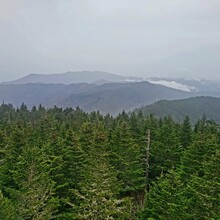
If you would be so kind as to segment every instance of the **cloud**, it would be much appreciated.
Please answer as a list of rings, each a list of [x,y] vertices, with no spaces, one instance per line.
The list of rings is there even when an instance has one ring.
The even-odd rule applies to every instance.
[[[1,48],[0,55],[0,76],[5,80],[20,74],[26,74],[30,72],[64,72],[70,70],[103,70],[130,75],[138,75],[151,74],[150,65],[159,65],[161,60],[167,59],[174,72],[178,72],[179,67],[171,60],[181,54],[215,45],[220,43],[220,0],[166,0],[113,0],[109,1],[101,0],[26,0],[0,0],[0,44]],[[162,75],[170,71],[167,69],[158,73]],[[195,71],[194,75],[198,76],[199,72]],[[185,68],[188,69],[186,58]],[[218,71],[212,71],[213,76]],[[191,69],[193,75],[194,70],[199,68]],[[211,65],[209,60],[207,67]]]

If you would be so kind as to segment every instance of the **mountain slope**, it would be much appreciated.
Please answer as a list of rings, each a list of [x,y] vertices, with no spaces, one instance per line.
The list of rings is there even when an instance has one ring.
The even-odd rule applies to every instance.
[[[23,102],[30,107],[41,104],[47,107],[51,107],[55,105],[62,107],[80,107],[86,111],[94,111],[98,110],[104,114],[109,113],[115,115],[124,110],[126,111],[130,111],[138,107],[163,99],[179,99],[189,97],[195,94],[186,92],[185,92],[159,85],[155,85],[147,82],[138,82],[134,83],[109,83],[101,85],[89,84],[84,83],[67,85],[61,84],[20,84],[0,85],[0,99],[6,103],[10,103],[17,107]]]
[[[62,102],[59,106],[64,106],[73,107],[80,106],[83,110],[88,111],[92,111],[99,110],[102,114],[110,113],[114,115],[124,110],[127,111],[133,110],[134,108],[149,104],[162,99],[179,99],[189,97],[195,94],[169,88],[159,85],[155,85],[148,82],[137,82],[135,83],[111,83],[102,85],[94,88],[84,93],[72,95]]]
[[[103,80],[104,81],[116,82],[125,81],[126,77],[121,76],[114,74],[104,72],[96,71],[81,71],[79,72],[68,72],[61,74],[30,74],[24,77],[14,81],[8,82],[3,83],[6,84],[16,84],[37,83],[51,83],[55,84],[60,83],[65,84],[86,83],[93,83],[97,81]]]
[[[194,97],[186,99],[180,100],[169,101],[167,100],[159,101],[155,103],[135,110],[135,112],[137,112],[141,110],[144,114],[145,115],[153,114],[158,117],[164,117],[169,115],[173,117],[174,119],[178,121],[182,121],[186,115],[188,115],[193,123],[200,119],[203,115],[204,114],[210,119],[212,119],[219,123],[220,123],[220,98],[201,96],[203,97]]]
[[[79,84],[63,85],[65,84],[43,84],[37,83],[35,84],[19,84],[3,85],[5,84],[0,85],[0,100],[5,102],[6,103],[10,103],[14,105],[15,106],[20,106],[23,101],[27,106],[32,107],[32,106],[41,104],[45,106],[46,107],[51,107],[67,97],[72,94],[76,94],[84,92],[93,88],[97,85],[83,83]]]

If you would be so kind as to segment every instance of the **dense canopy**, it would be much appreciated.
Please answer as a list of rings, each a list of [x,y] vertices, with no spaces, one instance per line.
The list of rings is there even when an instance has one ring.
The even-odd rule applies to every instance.
[[[86,113],[79,108],[73,109],[69,108],[65,109],[57,108],[46,109],[42,106],[34,107],[30,111],[23,103],[20,108],[14,109],[12,105],[0,105],[0,213],[1,219],[9,220],[20,219],[46,220],[53,219],[86,219],[90,220],[119,219],[216,219],[220,218],[220,136],[219,125],[212,121],[207,120],[205,116],[192,126],[187,116],[183,123],[177,123],[170,117],[158,119],[152,115],[144,117],[142,112],[129,114],[123,112],[114,118],[109,115],[103,116],[98,112]]]

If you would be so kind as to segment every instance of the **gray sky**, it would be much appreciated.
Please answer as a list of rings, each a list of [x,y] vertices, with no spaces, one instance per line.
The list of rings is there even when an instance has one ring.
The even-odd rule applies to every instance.
[[[220,23],[220,0],[91,0],[0,0],[0,81],[15,79],[30,73],[59,73],[68,71],[89,70],[101,70],[123,75],[144,76],[166,76],[202,78],[220,78]]]

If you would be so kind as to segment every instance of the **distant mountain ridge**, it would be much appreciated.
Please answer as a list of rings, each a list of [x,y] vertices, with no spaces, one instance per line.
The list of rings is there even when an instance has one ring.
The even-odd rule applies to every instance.
[[[137,109],[133,112],[137,112],[142,111],[144,115],[148,115],[153,114],[157,117],[164,117],[170,115],[171,117],[177,121],[183,121],[185,116],[188,115],[193,123],[194,123],[201,118],[204,114],[206,115],[208,119],[212,119],[218,123],[220,123],[220,98],[205,96],[202,96],[198,97],[193,97],[185,99],[179,100],[162,100],[152,104]]]
[[[191,96],[190,93],[174,89],[159,85],[155,85],[148,82],[132,82],[128,83],[110,83],[99,85],[84,83],[67,85],[61,84],[44,84],[40,83],[30,84],[4,84],[0,85],[0,100],[4,100],[5,103],[10,103],[18,107],[23,102],[30,107],[41,104],[47,107],[51,107],[55,105],[61,107],[80,107],[86,111],[99,111],[104,114],[108,113],[115,115],[124,110],[129,111],[147,104],[149,104],[162,99],[179,99]]]
[[[23,102],[30,107],[41,104],[47,107],[53,107],[54,105],[62,107],[80,107],[86,111],[99,111],[104,114],[111,113],[109,114],[115,115],[124,110],[127,111],[131,111],[135,109],[155,102],[161,100],[168,100],[183,99],[198,96],[211,96],[220,97],[220,83],[206,80],[174,79],[164,78],[151,78],[145,79],[141,77],[130,77],[120,76],[115,74],[98,71],[82,71],[80,72],[69,72],[61,74],[31,74],[17,80],[0,84],[0,100],[18,106]]]
[[[69,72],[57,74],[30,74],[26,76],[16,80],[7,82],[4,82],[0,84],[25,84],[30,83],[35,84],[33,83],[54,84],[63,84],[67,85],[81,83],[87,83],[92,84],[101,85],[109,83],[121,83],[138,82],[147,81],[151,83],[166,86],[166,87],[180,90],[190,92],[200,92],[200,95],[211,95],[209,96],[216,95],[220,90],[220,82],[215,82],[207,80],[201,80],[178,78],[163,78],[153,77],[147,78],[141,77],[127,76],[123,76],[101,71],[79,71],[77,72]]]
[[[71,85],[57,84],[27,83],[29,84],[0,84],[0,100],[14,105],[15,106],[19,106],[23,103],[24,103],[30,107],[41,104],[45,106],[46,107],[51,107],[55,105],[60,102],[64,99],[73,94],[83,93],[84,92],[94,87],[96,87],[96,85],[86,83],[72,84]]]
[[[57,74],[30,74],[26,76],[16,80],[7,82],[3,82],[3,84],[20,84],[35,83],[56,84],[60,83],[68,85],[72,84],[81,83],[92,83],[96,84],[97,81],[99,85],[100,84],[102,80],[104,82],[101,84],[108,82],[126,82],[126,80],[133,80],[138,79],[140,80],[142,78],[134,77],[126,77],[110,73],[98,71],[80,71],[76,72],[69,72]]]
[[[178,97],[179,99],[189,97],[192,95],[190,93],[174,89],[159,85],[155,85],[145,81],[142,82],[128,83],[110,83],[95,87],[90,90],[80,94],[74,94],[70,96],[61,103],[60,102],[60,106],[73,107],[80,106],[83,110],[88,111],[93,111],[98,110],[104,114],[109,113],[114,115],[119,113],[123,111],[123,110],[128,111],[132,110],[138,106],[142,106],[146,104],[150,104],[162,99],[174,100]]]

